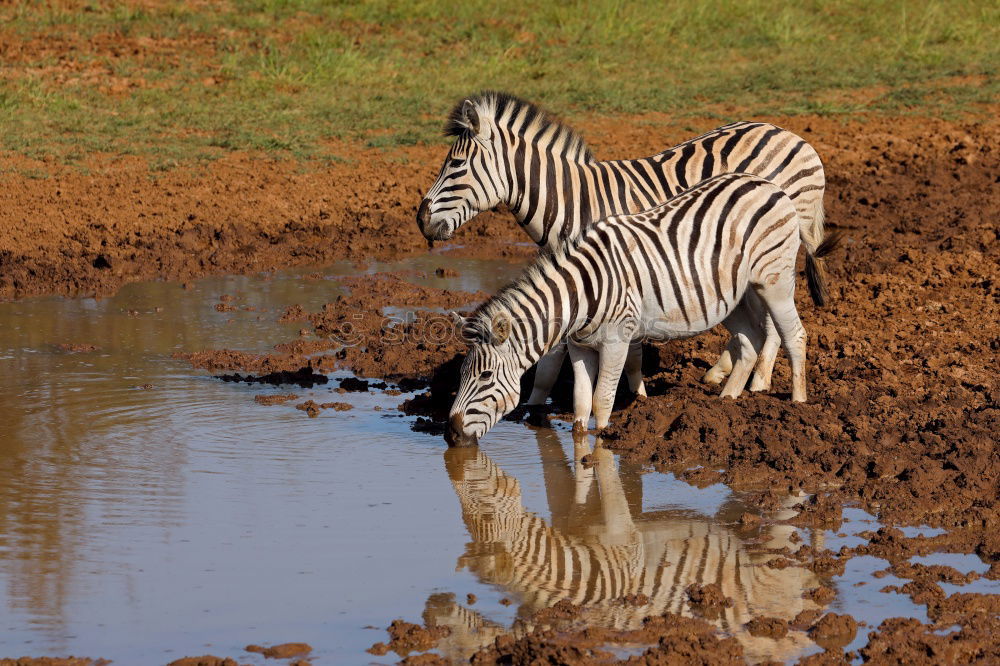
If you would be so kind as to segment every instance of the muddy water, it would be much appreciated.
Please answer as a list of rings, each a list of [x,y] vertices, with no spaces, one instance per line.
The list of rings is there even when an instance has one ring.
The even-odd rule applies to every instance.
[[[853,587],[886,564],[873,558],[852,559],[844,576],[821,580],[802,568],[768,568],[766,549],[818,540],[836,548],[839,537],[770,523],[792,512],[765,515],[765,528],[744,530],[736,522],[743,513],[761,513],[723,486],[696,489],[668,476],[622,465],[591,440],[574,440],[563,426],[541,429],[504,421],[477,450],[446,451],[441,438],[411,431],[411,419],[394,409],[408,394],[331,393],[336,381],[309,389],[225,383],[195,371],[171,353],[223,347],[258,351],[295,336],[300,325],[276,323],[282,307],[295,302],[314,310],[338,293],[333,276],[388,269],[414,269],[414,280],[446,288],[495,291],[516,269],[500,262],[450,261],[432,255],[403,265],[335,266],[308,277],[298,274],[201,280],[188,289],[165,283],[132,284],[107,301],[39,299],[0,306],[0,656],[86,654],[130,664],[161,664],[185,655],[212,653],[262,663],[242,650],[247,643],[309,642],[317,663],[392,663],[396,656],[372,657],[363,650],[386,637],[382,628],[395,617],[451,626],[438,651],[458,661],[503,631],[523,629],[521,618],[562,598],[591,605],[586,620],[626,629],[651,612],[688,612],[684,588],[694,582],[719,582],[736,603],[717,620],[720,629],[737,636],[753,659],[789,659],[820,650],[800,631],[778,640],[750,636],[741,626],[756,614],[789,618],[815,605],[801,594],[823,583],[839,590],[830,608],[876,625],[885,616],[924,615],[903,596],[876,592],[886,581]],[[305,400],[350,402],[354,409],[309,418],[293,406]],[[650,603],[628,609],[609,601],[628,593],[646,593]],[[254,396],[291,392],[300,397],[283,405],[261,406]],[[845,531],[872,529],[871,518],[859,513]],[[458,278],[435,278],[431,271],[442,264],[460,271]],[[61,344],[95,346],[91,351],[66,351]],[[223,293],[236,311],[217,311]],[[577,461],[588,452],[598,464],[586,468]]]

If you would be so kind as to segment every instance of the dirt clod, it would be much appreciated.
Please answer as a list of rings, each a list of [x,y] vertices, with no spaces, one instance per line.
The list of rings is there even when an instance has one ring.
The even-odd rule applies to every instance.
[[[281,404],[293,400],[298,399],[299,395],[292,393],[287,394],[269,395],[257,395],[253,398],[255,403],[266,406],[271,406]]]
[[[265,658],[282,659],[288,659],[294,657],[306,655],[312,651],[312,647],[308,644],[299,642],[300,643],[285,643],[276,645],[269,647],[264,647],[257,645],[249,645],[244,649],[248,652],[253,652],[262,654]]]
[[[826,613],[809,631],[810,637],[822,646],[827,647],[833,646],[838,647],[846,644],[853,640],[857,630],[857,623],[852,616],[833,613]]]

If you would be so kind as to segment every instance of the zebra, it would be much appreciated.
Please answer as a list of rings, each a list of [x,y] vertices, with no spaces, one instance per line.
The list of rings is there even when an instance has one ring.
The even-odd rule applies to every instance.
[[[828,301],[822,257],[834,247],[823,245],[825,176],[821,160],[814,149],[798,135],[765,122],[738,122],[727,124],[652,156],[633,160],[596,161],[580,135],[533,104],[503,92],[488,91],[459,101],[450,114],[444,134],[456,137],[437,178],[421,202],[417,214],[418,227],[428,240],[445,240],[477,213],[505,204],[532,239],[543,248],[551,250],[600,218],[643,211],[663,202],[704,179],[726,172],[748,172],[773,181],[787,192],[798,210],[802,236],[817,253],[806,255],[806,273],[812,298],[818,306]],[[749,304],[765,322],[767,337],[749,390],[768,390],[780,339],[753,295]],[[559,345],[539,363],[529,405],[545,403],[565,355],[565,345]],[[736,342],[734,338],[702,380],[717,385],[731,372]],[[641,382],[635,391],[645,394]]]
[[[691,615],[693,611],[685,590],[692,584],[718,584],[733,603],[712,620],[720,629],[736,637],[754,660],[794,657],[810,643],[802,632],[792,632],[778,640],[752,637],[744,626],[752,617],[764,615],[791,619],[801,611],[820,607],[802,593],[821,584],[815,573],[802,567],[768,568],[775,549],[796,547],[789,538],[796,528],[780,524],[767,526],[760,535],[765,542],[754,548],[728,523],[747,508],[737,501],[714,517],[701,516],[685,510],[643,513],[641,472],[638,467],[617,469],[613,456],[599,441],[592,452],[586,437],[574,437],[574,458],[589,454],[596,463],[590,470],[577,463],[572,475],[556,433],[547,429],[538,429],[538,446],[547,464],[545,484],[552,514],[549,520],[525,509],[519,480],[508,474],[479,448],[451,448],[445,452],[445,461],[471,541],[458,560],[457,569],[467,569],[486,585],[498,585],[522,605],[511,631],[460,605],[449,595],[436,594],[429,598],[423,618],[428,625],[449,626],[453,631],[437,647],[455,663],[468,660],[469,655],[504,633],[525,633],[533,627],[523,624],[534,612],[565,600],[581,606],[586,624],[621,630],[638,629],[646,617],[668,613]],[[644,595],[646,603],[622,604],[622,597]],[[785,507],[771,517],[781,519],[792,517],[795,511]],[[800,500],[790,495],[787,506]]]
[[[633,392],[642,378],[633,351],[643,339],[664,340],[694,335],[723,322],[737,341],[733,366],[721,396],[739,397],[763,344],[763,328],[743,299],[751,288],[767,309],[792,362],[792,401],[806,402],[806,335],[794,303],[796,256],[800,242],[800,225],[794,204],[781,188],[762,178],[746,174],[725,174],[710,178],[661,205],[638,214],[609,217],[594,224],[553,251],[541,255],[517,278],[461,322],[461,331],[470,348],[460,370],[460,383],[444,435],[450,446],[473,444],[518,404],[521,375],[558,342],[568,338],[574,374],[574,428],[586,431],[592,409],[598,430],[608,424],[616,388],[623,371]]]

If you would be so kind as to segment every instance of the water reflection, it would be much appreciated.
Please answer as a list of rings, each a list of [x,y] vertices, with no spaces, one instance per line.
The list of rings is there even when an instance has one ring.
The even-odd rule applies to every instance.
[[[345,290],[335,277],[378,271],[400,271],[417,284],[450,289],[492,288],[518,270],[509,264],[428,256],[412,261],[359,268],[344,262],[305,279],[303,271],[269,275],[208,278],[185,288],[175,283],[132,283],[108,299],[39,298],[0,304],[0,655],[79,652],[132,664],[163,663],[162,650],[202,644],[258,624],[276,627],[279,621],[253,609],[263,593],[254,586],[232,587],[226,577],[254,580],[274,534],[288,522],[313,528],[298,538],[312,547],[276,557],[268,578],[292,590],[305,571],[320,571],[343,590],[351,588],[336,568],[324,569],[309,561],[310,553],[333,552],[349,568],[388,566],[362,552],[378,543],[373,540],[347,555],[338,541],[362,540],[369,518],[327,513],[353,500],[368,508],[395,499],[385,486],[399,487],[410,474],[391,465],[425,446],[439,447],[438,438],[414,437],[406,425],[383,416],[405,397],[349,396],[358,409],[322,419],[306,419],[292,408],[262,408],[252,402],[254,394],[270,389],[219,383],[171,356],[174,352],[221,348],[266,352],[276,343],[297,338],[301,323],[278,323],[283,308],[296,303],[313,312]],[[338,441],[359,467],[378,471],[366,475],[366,497],[345,485],[357,476],[341,472],[345,453],[332,444]],[[326,643],[357,656],[368,643],[353,624]],[[450,494],[434,455],[419,492]],[[425,523],[411,519],[411,532],[441,538],[430,513]],[[248,599],[224,613],[211,600],[232,599],[242,592]],[[363,617],[377,623],[392,611],[384,603]],[[60,349],[62,343],[97,347],[79,354]],[[322,611],[343,614],[348,602],[325,605]],[[433,275],[438,265],[459,272],[443,278]],[[318,614],[313,608],[297,617],[300,626]],[[231,311],[215,309],[224,293]],[[321,387],[314,396],[329,401],[329,388]],[[226,572],[214,561],[227,551]],[[267,637],[251,633],[236,645]],[[461,525],[448,526],[460,544]],[[421,607],[426,593],[418,592],[414,604]],[[278,575],[277,565],[294,569]],[[300,607],[313,602],[298,595]]]
[[[669,612],[692,615],[685,588],[694,583],[717,583],[735,603],[712,622],[737,638],[751,659],[788,659],[812,644],[803,632],[792,631],[780,639],[751,636],[743,626],[755,615],[791,619],[802,610],[819,607],[801,595],[821,583],[811,571],[798,567],[778,569],[765,566],[775,555],[765,549],[797,546],[789,540],[795,528],[784,525],[767,525],[759,535],[738,534],[733,525],[742,512],[761,513],[733,498],[712,517],[687,511],[643,511],[641,469],[624,465],[617,469],[614,456],[599,444],[592,452],[587,438],[575,438],[573,462],[568,460],[556,434],[550,429],[537,429],[537,445],[545,467],[545,491],[552,519],[546,520],[524,508],[520,483],[478,448],[455,448],[445,452],[445,464],[461,507],[463,518],[471,539],[457,565],[470,571],[482,582],[497,586],[520,603],[517,620],[508,628],[457,602],[453,595],[435,594],[427,602],[425,621],[451,627],[452,633],[438,647],[453,661],[459,661],[505,632],[520,634],[531,629],[530,615],[563,599],[587,607],[583,618],[589,623],[621,630],[639,628],[644,617]],[[650,601],[642,606],[622,604],[622,596],[644,594]],[[786,519],[794,513],[787,509],[769,517]],[[588,455],[594,466],[580,463]]]

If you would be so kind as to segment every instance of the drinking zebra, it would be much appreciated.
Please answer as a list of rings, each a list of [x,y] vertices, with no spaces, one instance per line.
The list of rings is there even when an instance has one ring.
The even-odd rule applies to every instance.
[[[786,191],[798,210],[802,236],[815,251],[823,247],[823,199],[825,180],[822,164],[815,150],[796,134],[766,123],[739,122],[725,125],[653,156],[632,160],[596,161],[579,134],[530,103],[502,92],[486,92],[460,102],[451,113],[444,133],[456,137],[436,180],[419,206],[416,222],[427,239],[446,239],[476,214],[504,203],[535,242],[550,250],[600,218],[643,211],[661,203],[705,179],[726,172],[748,172],[772,181]],[[780,339],[751,295],[751,304],[767,327],[767,336],[750,390],[768,390]],[[560,367],[566,347],[559,345],[540,363],[528,405],[545,402]],[[821,253],[806,256],[807,279],[814,302],[821,305],[827,300]],[[704,375],[705,382],[720,383],[731,370],[736,341],[732,339],[715,366]]]
[[[694,611],[685,591],[692,584],[716,584],[734,602],[711,621],[741,642],[752,661],[794,657],[810,643],[802,632],[792,632],[779,639],[753,637],[744,627],[752,617],[764,615],[790,620],[801,611],[819,607],[802,593],[821,584],[815,573],[802,567],[768,568],[776,549],[797,547],[789,538],[796,528],[780,524],[769,525],[756,535],[762,542],[748,544],[730,524],[748,507],[731,499],[713,517],[686,510],[643,511],[642,484],[639,468],[617,470],[612,453],[600,446],[591,452],[586,438],[575,438],[575,459],[588,452],[596,464],[589,470],[576,463],[573,475],[557,435],[550,429],[537,430],[539,450],[547,463],[545,484],[551,518],[544,518],[526,509],[519,482],[480,449],[456,448],[445,451],[445,463],[471,540],[456,564],[489,586],[498,586],[521,605],[517,615],[523,622],[508,628],[458,604],[452,595],[432,595],[423,614],[426,624],[451,627],[450,635],[436,646],[456,664],[503,633],[532,630],[523,623],[536,611],[564,600],[577,604],[587,625],[623,630],[638,629],[646,617],[672,613],[691,616]],[[630,604],[622,602],[627,595],[645,595],[644,603]],[[795,511],[783,508],[770,518],[792,517]],[[787,506],[798,500],[789,496]]]
[[[659,206],[637,214],[610,217],[593,224],[549,253],[544,253],[515,280],[463,321],[463,334],[470,345],[445,434],[450,445],[472,444],[518,404],[521,375],[558,342],[568,338],[574,373],[574,428],[587,429],[592,408],[598,429],[607,426],[617,385],[623,370],[633,391],[641,380],[640,367],[627,361],[642,338],[664,340],[693,335],[724,322],[736,341],[733,368],[721,395],[736,398],[742,391],[764,341],[762,328],[743,298],[750,288],[765,306],[791,359],[793,401],[806,401],[805,361],[807,340],[794,303],[796,253],[800,242],[800,225],[794,204],[783,190],[767,180],[747,174],[725,174],[707,180]]]

